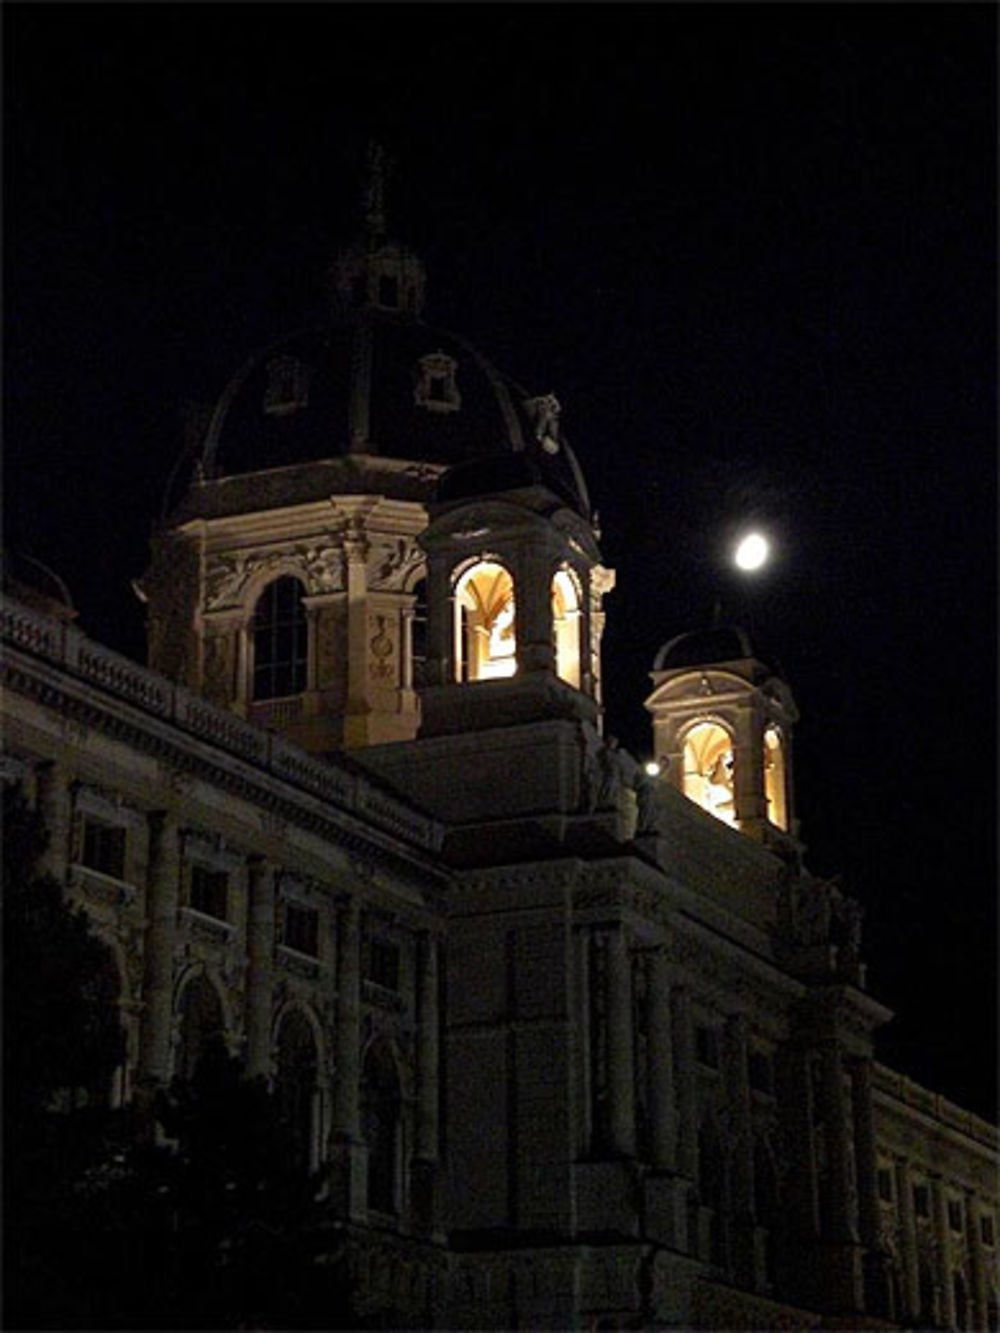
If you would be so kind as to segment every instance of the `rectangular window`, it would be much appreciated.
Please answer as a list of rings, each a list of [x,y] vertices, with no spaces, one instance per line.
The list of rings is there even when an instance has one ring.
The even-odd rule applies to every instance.
[[[84,821],[82,857],[82,863],[89,868],[118,879],[124,879],[126,830],[122,827],[109,825],[89,818]]]
[[[891,1202],[893,1197],[892,1184],[892,1174],[889,1168],[879,1168],[877,1175],[878,1198],[884,1202]]]
[[[994,1220],[992,1215],[983,1214],[980,1219],[980,1238],[983,1244],[990,1247],[994,1246]]]
[[[715,1029],[704,1025],[699,1025],[696,1029],[696,1057],[699,1063],[709,1068],[719,1069],[719,1062],[718,1036]]]
[[[961,1202],[954,1200],[949,1200],[947,1206],[948,1221],[950,1230],[957,1232],[961,1232],[963,1227]]]
[[[283,943],[290,948],[312,957],[318,957],[319,925],[319,914],[317,910],[289,902],[285,904]]]
[[[913,1201],[914,1211],[917,1217],[926,1218],[930,1216],[929,1191],[927,1186],[923,1184],[918,1184],[913,1186]]]
[[[368,979],[387,990],[397,991],[399,984],[399,947],[385,940],[373,939],[370,942]]]
[[[220,920],[225,920],[227,916],[228,876],[226,872],[195,864],[191,871],[190,906],[197,911]]]

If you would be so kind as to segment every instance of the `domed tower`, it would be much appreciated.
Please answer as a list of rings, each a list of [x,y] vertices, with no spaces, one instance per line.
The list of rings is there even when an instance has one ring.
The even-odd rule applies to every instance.
[[[792,728],[799,717],[788,685],[757,656],[746,632],[736,627],[717,627],[704,631],[682,634],[670,640],[657,652],[651,676],[655,688],[645,703],[653,718],[655,756],[668,781],[714,817],[757,840],[796,849],[797,822],[794,817],[792,775]]]
[[[362,234],[330,267],[330,315],[322,326],[289,333],[250,357],[229,382],[214,408],[187,491],[171,502],[153,542],[152,562],[136,589],[147,603],[149,664],[237,714],[273,728],[316,753],[408,739],[417,734],[425,657],[426,555],[417,538],[427,526],[427,505],[448,468],[499,457],[511,463],[539,445],[539,405],[461,337],[422,321],[425,273],[416,255],[386,235],[384,161],[377,149],[370,158]],[[580,594],[569,571],[559,585],[570,618],[580,612]],[[594,680],[585,649],[579,671]],[[557,464],[573,469],[564,451]]]

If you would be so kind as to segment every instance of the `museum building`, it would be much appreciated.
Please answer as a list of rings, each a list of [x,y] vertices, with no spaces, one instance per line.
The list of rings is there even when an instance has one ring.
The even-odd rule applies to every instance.
[[[7,578],[3,606],[3,780],[23,786],[51,833],[45,864],[87,914],[112,955],[128,1051],[108,1096],[142,1105],[219,1039],[289,1107],[289,1156],[317,1173],[331,1224],[348,1250],[362,1318],[388,1328],[998,1328],[997,1158],[995,1129],[877,1061],[877,1031],[891,1015],[867,990],[859,908],[845,893],[806,870],[794,812],[792,692],[739,628],[721,626],[671,639],[652,663],[653,777],[602,732],[601,636],[613,573],[602,563],[589,495],[551,394],[529,395],[462,338],[422,321],[425,273],[416,255],[387,236],[381,184],[373,173],[361,239],[331,267],[329,321],[271,343],[231,378],[154,532],[150,565],[134,587],[147,608],[148,667],[131,662],[85,636],[60,589]]]

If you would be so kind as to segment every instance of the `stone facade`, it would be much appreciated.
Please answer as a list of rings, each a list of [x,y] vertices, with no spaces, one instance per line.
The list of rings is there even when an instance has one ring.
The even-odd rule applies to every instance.
[[[602,565],[588,494],[551,393],[530,399],[462,340],[420,323],[424,273],[409,252],[385,239],[381,187],[370,189],[366,237],[333,272],[338,324],[273,346],[243,367],[218,402],[191,484],[158,527],[149,569],[135,587],[148,610],[149,668],[120,657],[22,593],[3,601],[3,780],[21,784],[51,832],[46,866],[89,915],[114,959],[128,1055],[106,1095],[149,1111],[155,1091],[218,1040],[294,1105],[289,1153],[319,1174],[335,1257],[346,1260],[369,1326],[464,1328],[997,1328],[997,1153],[993,1129],[876,1062],[876,1034],[890,1013],[867,993],[858,905],[804,868],[793,811],[791,693],[736,631],[668,644],[655,662],[650,707],[662,773],[656,779],[602,734],[601,632],[613,574]]]
[[[213,1023],[250,1072],[308,1084],[308,1115],[299,1149],[326,1174],[329,1202],[372,1310],[417,1327],[648,1327],[989,1326],[997,1310],[995,1139],[990,1127],[874,1061],[872,1035],[887,1013],[834,964],[818,979],[815,952],[781,944],[804,873],[662,785],[651,831],[640,834],[626,763],[608,808],[586,808],[582,721],[562,718],[466,734],[365,750],[367,770],[309,753],[90,641],[76,628],[9,599],[4,608],[4,779],[23,784],[53,832],[47,864],[88,912],[116,959],[129,1055],[109,1095],[136,1100],[189,1064]],[[450,821],[424,813],[392,789],[413,767],[460,805]],[[493,773],[521,774],[505,791],[466,803],[453,773],[481,762],[488,749]],[[398,1092],[391,1141],[371,1143],[365,1110],[390,1071]],[[225,901],[204,896],[222,883]],[[533,745],[535,777],[523,759]]]

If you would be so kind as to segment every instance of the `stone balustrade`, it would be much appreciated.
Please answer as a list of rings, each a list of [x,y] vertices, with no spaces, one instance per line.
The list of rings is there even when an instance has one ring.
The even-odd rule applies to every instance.
[[[438,846],[441,834],[436,823],[372,784],[364,776],[346,771],[335,763],[309,755],[272,732],[262,729],[92,640],[78,630],[3,596],[0,600],[0,634],[5,645],[53,663],[105,693],[162,719],[226,752],[267,771],[345,810],[360,812],[387,831],[427,850]]]

